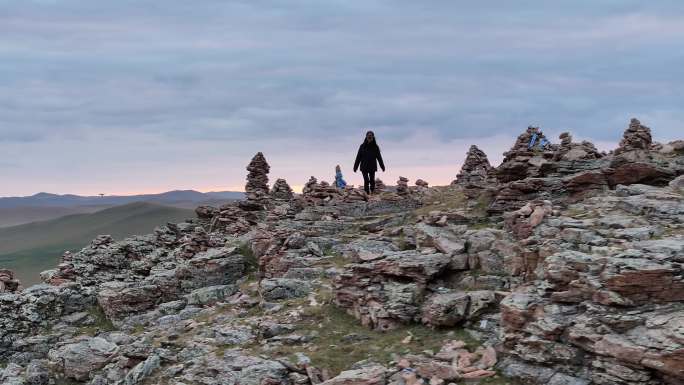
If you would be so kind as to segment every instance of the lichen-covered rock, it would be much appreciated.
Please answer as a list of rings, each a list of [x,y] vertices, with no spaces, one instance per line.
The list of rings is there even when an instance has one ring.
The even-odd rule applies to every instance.
[[[84,338],[77,342],[64,344],[51,350],[48,354],[49,364],[52,370],[62,373],[65,377],[80,381],[84,381],[89,379],[92,373],[102,368],[115,356],[119,349],[117,345],[109,342],[103,338],[95,337],[90,338]]]
[[[278,278],[268,279],[262,280],[260,284],[263,298],[266,300],[280,300],[298,298],[307,296],[311,292],[312,288],[309,282],[300,279]]]
[[[384,367],[380,366],[371,366],[361,369],[344,371],[337,376],[320,384],[321,385],[387,385],[387,374],[388,370]]]

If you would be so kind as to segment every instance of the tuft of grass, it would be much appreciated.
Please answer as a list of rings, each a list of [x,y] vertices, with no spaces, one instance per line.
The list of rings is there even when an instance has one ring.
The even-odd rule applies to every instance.
[[[250,243],[244,242],[239,245],[237,250],[239,254],[243,255],[245,258],[245,265],[247,273],[253,272],[258,270],[259,266],[258,258],[255,255],[252,249]]]
[[[134,335],[138,335],[142,334],[145,330],[145,325],[139,324],[138,324],[134,326],[131,334]]]
[[[79,329],[80,333],[88,335],[93,336],[97,335],[98,333],[111,331],[117,330],[113,323],[108,319],[106,315],[102,309],[99,305],[93,305],[86,310],[94,320],[94,324],[82,327]]]

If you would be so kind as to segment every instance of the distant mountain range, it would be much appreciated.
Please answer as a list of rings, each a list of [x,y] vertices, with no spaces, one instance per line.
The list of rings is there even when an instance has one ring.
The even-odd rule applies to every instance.
[[[117,206],[138,202],[146,202],[186,209],[194,209],[197,205],[205,204],[217,206],[228,201],[244,198],[244,193],[227,191],[213,192],[204,193],[192,190],[177,190],[156,194],[150,194],[123,196],[82,196],[69,194],[61,195],[46,193],[39,193],[31,196],[21,197],[8,197],[0,198],[0,228],[53,219],[68,215],[90,213]]]
[[[114,206],[136,202],[149,202],[163,204],[172,204],[182,202],[199,202],[215,200],[227,200],[242,199],[245,193],[239,192],[225,191],[204,193],[193,190],[176,190],[157,194],[148,194],[124,196],[109,195],[101,196],[82,196],[70,194],[61,195],[42,192],[31,196],[21,197],[4,197],[0,198],[0,208],[35,207],[66,207],[89,206]]]

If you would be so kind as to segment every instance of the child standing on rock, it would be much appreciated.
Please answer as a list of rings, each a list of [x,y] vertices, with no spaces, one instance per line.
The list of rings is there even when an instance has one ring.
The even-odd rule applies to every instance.
[[[364,189],[366,193],[375,193],[375,174],[377,171],[377,164],[379,163],[381,169],[384,173],[385,168],[380,151],[379,146],[377,145],[373,131],[368,131],[364,141],[360,146],[357,154],[353,169],[355,173],[360,166],[364,181]]]

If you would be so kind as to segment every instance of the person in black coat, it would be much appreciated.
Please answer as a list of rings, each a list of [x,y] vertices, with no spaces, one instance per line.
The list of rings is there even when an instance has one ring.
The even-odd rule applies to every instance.
[[[385,171],[385,166],[383,162],[379,147],[376,142],[373,131],[367,131],[364,142],[360,145],[353,168],[355,173],[360,166],[364,181],[364,190],[368,193],[374,193],[375,189],[375,173],[377,169],[378,162],[383,172]]]

